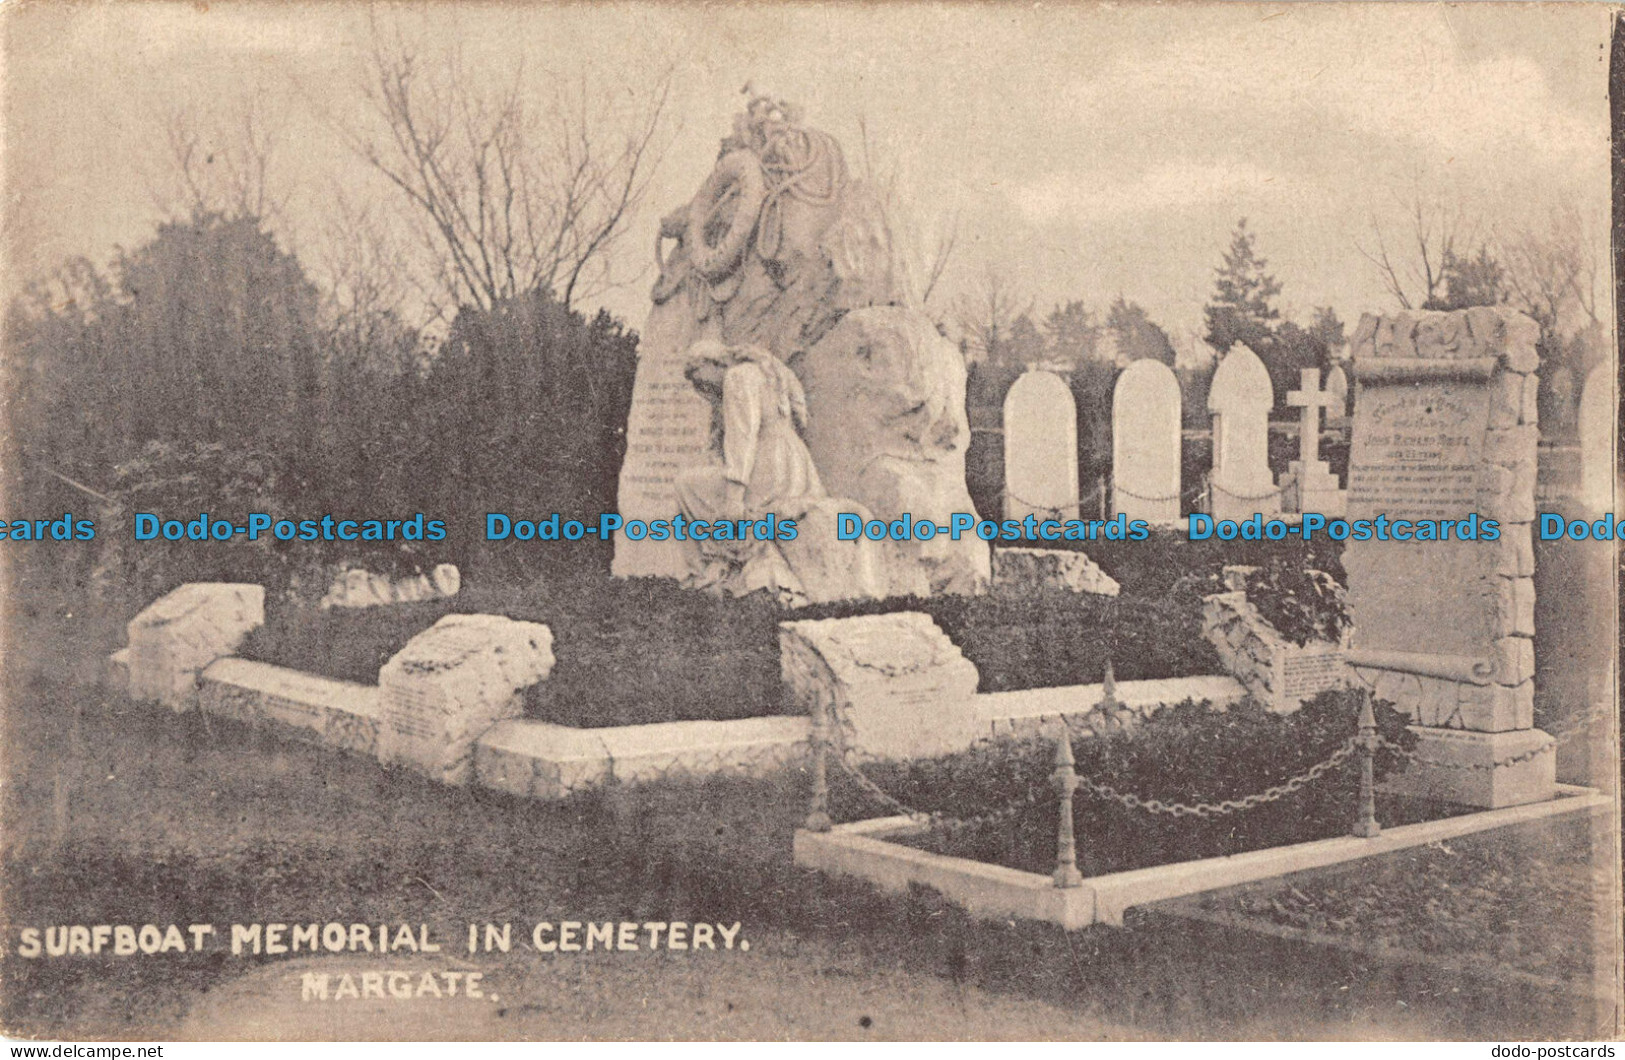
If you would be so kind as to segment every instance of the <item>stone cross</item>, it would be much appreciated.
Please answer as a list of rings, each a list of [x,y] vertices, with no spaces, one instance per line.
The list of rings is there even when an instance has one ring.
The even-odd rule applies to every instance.
[[[1300,389],[1287,392],[1287,404],[1300,408],[1300,459],[1290,465],[1289,472],[1296,485],[1299,511],[1316,512],[1330,516],[1342,516],[1346,509],[1345,498],[1326,462],[1319,459],[1321,408],[1341,408],[1341,401],[1336,393],[1329,388],[1325,391],[1319,390],[1319,373],[1317,369],[1300,369]]]
[[[1286,396],[1287,404],[1300,408],[1300,461],[1306,469],[1319,461],[1319,448],[1321,409],[1331,407],[1336,399],[1333,394],[1319,389],[1319,370],[1310,368],[1300,369],[1300,389],[1289,391]]]

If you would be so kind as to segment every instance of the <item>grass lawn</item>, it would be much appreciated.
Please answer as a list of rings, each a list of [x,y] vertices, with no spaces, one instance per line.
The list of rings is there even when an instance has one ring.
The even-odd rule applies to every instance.
[[[1596,895],[1607,893],[1593,866],[1593,825],[1583,813],[1538,826],[1508,830],[1494,838],[1471,836],[1397,853],[1369,871],[1328,871],[1309,878],[1204,898],[1203,910],[1230,913],[1240,918],[1359,942],[1380,949],[1409,950],[1458,959],[1485,960],[1506,968],[1569,983],[1588,983],[1595,972]]]

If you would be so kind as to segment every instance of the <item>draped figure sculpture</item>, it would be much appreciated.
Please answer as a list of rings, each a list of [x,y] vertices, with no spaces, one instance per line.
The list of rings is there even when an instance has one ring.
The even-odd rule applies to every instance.
[[[763,347],[702,340],[689,347],[685,374],[695,389],[712,403],[711,463],[686,469],[675,482],[680,512],[688,519],[711,523],[709,537],[682,542],[689,573],[684,584],[733,596],[766,589],[787,604],[881,594],[874,550],[865,543],[837,543],[829,531],[836,509],[851,510],[856,506],[829,500],[801,433],[806,426],[806,404],[801,384],[793,372]],[[780,542],[767,517],[780,524],[785,520],[819,523],[820,534]]]

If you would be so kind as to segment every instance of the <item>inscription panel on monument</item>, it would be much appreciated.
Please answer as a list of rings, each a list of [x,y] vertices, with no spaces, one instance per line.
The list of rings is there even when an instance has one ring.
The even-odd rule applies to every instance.
[[[1342,687],[1347,681],[1347,671],[1342,653],[1331,651],[1309,652],[1285,652],[1278,660],[1277,694],[1283,698],[1307,698],[1325,690]]]
[[[1383,513],[1391,519],[1461,519],[1476,508],[1488,411],[1488,391],[1483,385],[1435,382],[1400,386],[1375,386],[1366,388],[1357,411],[1350,462],[1348,507],[1351,518],[1370,518]]]
[[[1350,458],[1348,512],[1350,519],[1461,520],[1479,509],[1490,390],[1485,384],[1460,380],[1363,384],[1357,401]],[[1357,648],[1411,653],[1483,657],[1493,649],[1495,544],[1479,540],[1381,540],[1350,540],[1344,559]]]

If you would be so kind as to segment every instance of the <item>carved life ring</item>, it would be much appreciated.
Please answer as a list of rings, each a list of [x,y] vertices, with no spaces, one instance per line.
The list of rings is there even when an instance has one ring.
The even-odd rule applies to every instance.
[[[736,269],[755,229],[758,216],[767,196],[766,178],[757,155],[747,150],[734,150],[721,158],[689,207],[687,232],[684,242],[692,267],[711,283],[722,280]],[[718,213],[731,202],[734,207],[725,231],[718,232]]]

